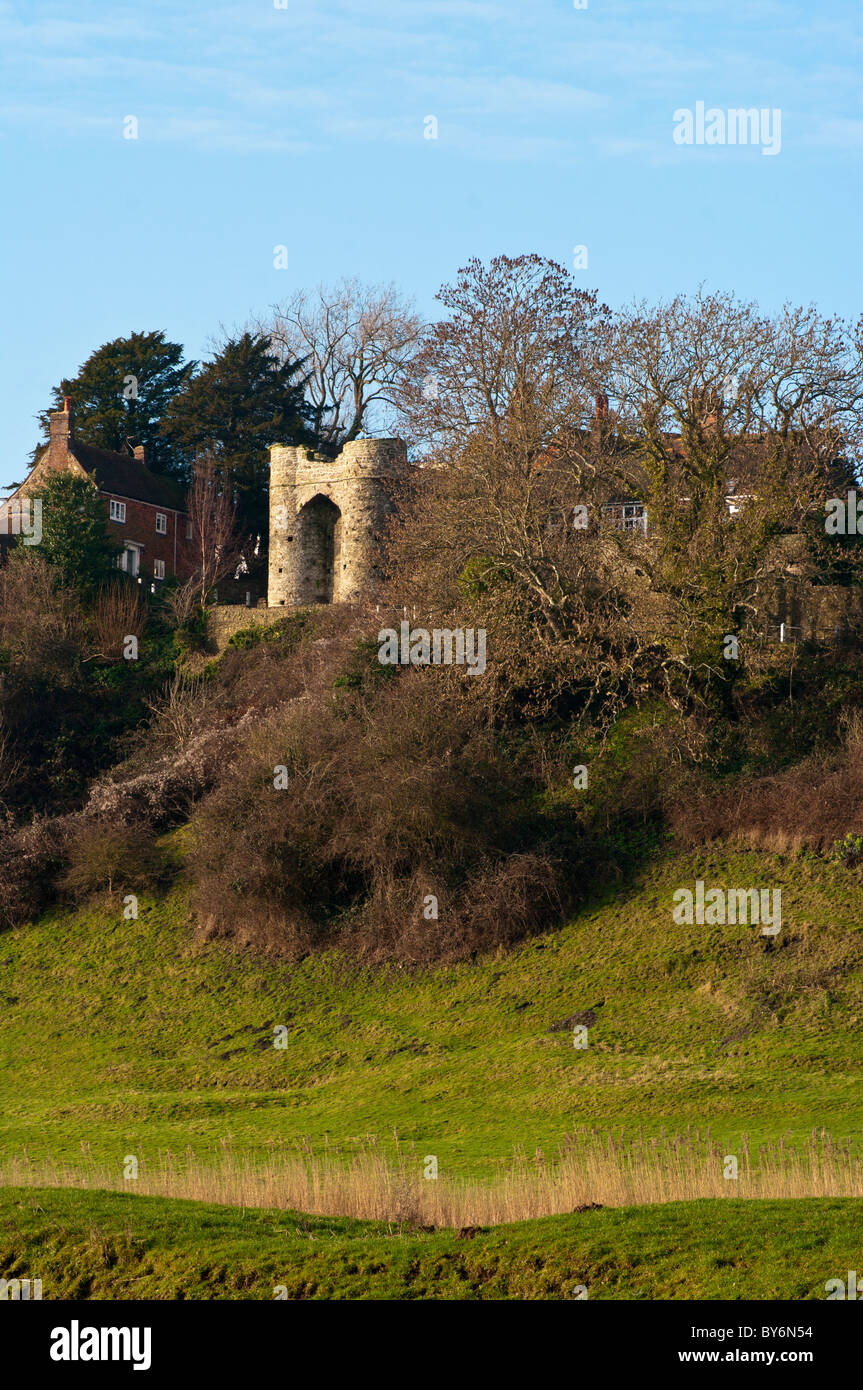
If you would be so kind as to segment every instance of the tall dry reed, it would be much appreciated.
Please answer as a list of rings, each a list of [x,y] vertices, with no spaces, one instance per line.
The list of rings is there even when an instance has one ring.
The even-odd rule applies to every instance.
[[[592,1203],[617,1207],[709,1198],[863,1197],[863,1159],[850,1145],[835,1142],[823,1131],[814,1131],[802,1147],[773,1141],[752,1154],[744,1137],[737,1147],[719,1144],[707,1134],[689,1130],[685,1136],[610,1136],[580,1129],[568,1137],[553,1159],[519,1153],[500,1175],[486,1181],[450,1177],[444,1170],[437,1179],[425,1178],[426,1156],[396,1143],[393,1155],[386,1155],[372,1139],[351,1156],[330,1149],[318,1154],[307,1141],[262,1160],[237,1153],[226,1143],[219,1154],[202,1160],[190,1149],[181,1155],[161,1151],[153,1161],[140,1160],[137,1180],[124,1179],[122,1163],[111,1165],[86,1157],[76,1164],[21,1156],[0,1162],[0,1185],[96,1188],[230,1205],[288,1209],[310,1214],[385,1221],[407,1226],[455,1227],[499,1224],[569,1212]],[[725,1177],[728,1156],[737,1159],[738,1178]]]

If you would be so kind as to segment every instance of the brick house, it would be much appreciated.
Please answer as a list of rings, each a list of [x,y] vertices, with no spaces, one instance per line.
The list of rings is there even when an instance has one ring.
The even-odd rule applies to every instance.
[[[137,578],[158,581],[172,577],[187,578],[194,570],[190,523],[182,489],[172,480],[151,472],[147,467],[143,445],[122,453],[94,447],[74,439],[71,400],[66,396],[64,409],[49,415],[49,443],[20,487],[2,504],[6,509],[18,499],[38,497],[40,485],[51,473],[69,471],[91,478],[106,506],[109,533],[123,547],[117,567]]]

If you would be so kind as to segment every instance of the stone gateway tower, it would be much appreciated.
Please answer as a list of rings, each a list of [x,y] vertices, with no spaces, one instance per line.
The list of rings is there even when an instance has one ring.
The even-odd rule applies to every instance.
[[[399,439],[361,439],[347,443],[333,461],[300,446],[273,445],[270,450],[270,518],[268,607],[293,606],[354,600],[371,596],[377,587],[383,529],[393,509],[394,486],[407,472],[406,447]]]

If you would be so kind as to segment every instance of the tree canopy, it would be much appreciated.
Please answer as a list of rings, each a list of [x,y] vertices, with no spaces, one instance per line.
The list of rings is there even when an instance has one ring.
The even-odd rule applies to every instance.
[[[169,403],[193,372],[197,363],[184,361],[184,347],[167,340],[162,331],[120,337],[95,349],[72,378],[64,378],[52,392],[52,405],[38,416],[43,432],[47,437],[49,413],[63,408],[64,396],[72,397],[75,435],[84,443],[108,450],[121,451],[127,443],[145,446],[148,465],[153,471],[185,479],[188,475],[187,460],[181,446],[159,429]],[[44,446],[44,440],[34,449],[34,459]]]
[[[304,397],[304,380],[301,361],[280,361],[267,335],[247,333],[225,342],[215,356],[191,377],[170,404],[163,427],[168,438],[192,459],[207,453],[227,473],[235,490],[239,525],[244,532],[267,537],[269,444],[316,443],[310,427],[310,411]]]
[[[42,509],[42,538],[38,549],[65,586],[82,594],[92,593],[116,573],[116,562],[120,548],[109,536],[105,504],[89,479],[70,472],[56,474],[47,479],[40,490]]]

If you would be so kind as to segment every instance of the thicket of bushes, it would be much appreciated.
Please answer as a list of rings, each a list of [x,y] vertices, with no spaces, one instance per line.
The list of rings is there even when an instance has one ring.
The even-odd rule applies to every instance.
[[[77,897],[104,890],[118,896],[159,885],[175,868],[160,851],[154,833],[192,817],[183,856],[201,929],[288,956],[337,945],[370,959],[449,960],[506,946],[558,924],[603,882],[629,873],[671,835],[688,844],[735,838],[760,849],[833,851],[836,842],[861,833],[863,722],[857,703],[861,672],[857,656],[802,651],[781,670],[756,672],[736,684],[732,717],[717,725],[707,705],[681,712],[663,700],[660,679],[604,724],[596,719],[577,675],[571,690],[557,672],[558,699],[542,713],[499,703],[492,664],[485,676],[466,676],[456,668],[389,668],[377,662],[378,615],[369,610],[320,608],[244,634],[195,678],[176,668],[155,697],[140,683],[134,687],[146,715],[125,747],[126,760],[93,786],[87,806],[6,835],[0,920],[9,924],[38,909],[53,889]],[[573,786],[574,768],[588,767],[588,787]]]
[[[732,720],[717,731],[709,706],[682,714],[662,701],[660,688],[623,710],[607,727],[593,721],[582,694],[580,715],[549,712],[542,720],[515,711],[502,716],[494,696],[483,697],[482,680],[444,668],[381,668],[366,616],[332,612],[315,615],[314,626],[286,656],[278,641],[267,643],[267,663],[249,674],[252,685],[270,682],[283,664],[302,693],[273,707],[238,743],[235,759],[192,817],[193,847],[188,862],[202,928],[292,956],[319,946],[341,945],[368,956],[413,961],[448,959],[507,945],[556,924],[606,879],[628,873],[672,833],[688,843],[734,836],[766,849],[830,848],[850,828],[857,828],[856,773],[849,771],[862,738],[852,704],[861,676],[857,658],[798,653],[798,667],[737,684]],[[577,765],[588,766],[587,789],[572,786]],[[846,732],[843,750],[835,745],[843,708]],[[790,720],[796,698],[810,714]],[[765,778],[764,768],[787,770]]]
[[[328,647],[302,696],[277,710],[247,735],[228,773],[193,816],[194,849],[190,861],[200,918],[207,927],[293,953],[340,939],[367,953],[419,960],[509,943],[544,925],[562,910],[569,894],[561,862],[578,851],[578,836],[561,815],[536,804],[537,776],[528,759],[507,757],[496,734],[457,689],[442,690],[435,671],[408,670],[388,679],[367,645],[346,634],[321,640]]]
[[[37,552],[17,547],[0,573],[0,814],[10,826],[37,814],[70,812],[82,804],[92,778],[121,759],[125,740],[147,717],[147,702],[171,673],[177,649],[172,632],[157,603],[152,605],[137,586],[119,577],[86,599],[69,587],[59,583],[51,565]],[[138,638],[138,659],[123,659],[123,643],[129,634]]]
[[[863,835],[863,713],[858,709],[847,709],[841,720],[841,737],[837,745],[821,745],[802,760],[775,773],[725,779],[717,785],[706,778],[692,779],[687,794],[679,804],[669,801],[667,818],[678,840],[694,846],[716,840],[741,843],[755,849],[779,853],[792,853],[808,849],[836,855],[844,843],[846,851],[839,856],[851,863],[862,857],[852,852],[856,837]]]

